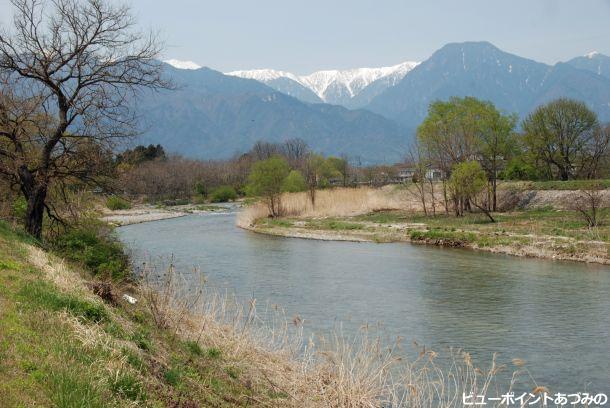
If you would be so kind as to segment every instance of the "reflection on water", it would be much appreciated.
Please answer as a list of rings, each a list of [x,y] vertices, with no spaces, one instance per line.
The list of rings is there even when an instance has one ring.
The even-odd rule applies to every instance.
[[[179,267],[187,270],[197,265],[205,272],[209,285],[232,292],[241,299],[254,298],[283,306],[290,316],[296,314],[304,318],[307,330],[324,333],[342,322],[344,332],[352,333],[365,323],[382,323],[389,336],[402,336],[407,344],[414,340],[435,349],[454,347],[468,349],[479,361],[488,362],[495,351],[507,361],[513,358],[523,358],[538,382],[550,386],[554,392],[607,391],[610,387],[610,269],[602,266],[528,259],[469,251],[404,244],[386,244],[331,242],[271,237],[244,231],[235,227],[234,213],[193,215],[181,218],[122,227],[119,231],[122,240],[144,256],[174,256]]]

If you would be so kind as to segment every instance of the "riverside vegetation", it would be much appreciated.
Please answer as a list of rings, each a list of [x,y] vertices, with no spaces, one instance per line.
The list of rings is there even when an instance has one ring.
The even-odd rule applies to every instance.
[[[473,212],[457,218],[440,211],[434,216],[423,213],[414,186],[391,186],[381,189],[362,188],[325,190],[318,192],[317,203],[313,206],[305,193],[287,194],[283,195],[284,217],[272,218],[265,204],[256,204],[246,208],[238,219],[238,226],[259,232],[282,236],[321,239],[384,242],[408,241],[442,246],[459,247],[524,256],[602,263],[610,264],[610,228],[607,221],[610,209],[606,207],[597,210],[597,224],[592,228],[582,213],[573,208],[573,203],[581,194],[574,187],[586,188],[588,182],[500,183],[499,188],[499,205],[512,207],[502,212],[493,213],[494,223],[485,214]],[[610,199],[610,191],[602,190],[601,195],[604,201]]]

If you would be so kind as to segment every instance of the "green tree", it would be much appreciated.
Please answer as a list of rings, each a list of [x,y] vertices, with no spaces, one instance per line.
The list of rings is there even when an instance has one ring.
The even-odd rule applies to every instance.
[[[496,211],[496,189],[498,173],[503,169],[508,158],[514,153],[516,145],[514,131],[517,119],[515,115],[504,115],[490,102],[471,97],[458,98],[454,97],[446,102],[436,101],[430,105],[427,117],[418,129],[418,139],[422,146],[428,151],[427,155],[431,158],[434,166],[440,168],[448,177],[456,164],[464,161],[476,159],[480,162],[487,174],[490,186],[490,198],[487,203]]]
[[[517,115],[502,115],[491,102],[484,102],[478,101],[475,108],[477,112],[478,119],[477,140],[477,158],[487,174],[490,186],[490,199],[487,199],[492,211],[497,211],[497,181],[499,173],[505,168],[508,161],[517,151],[517,145],[514,131],[517,121]]]
[[[343,187],[346,187],[348,183],[350,169],[349,164],[347,157],[329,157],[327,160],[328,164],[341,178]]]
[[[307,191],[307,184],[303,176],[300,171],[296,170],[292,170],[284,180],[282,184],[282,192],[290,192],[292,193],[297,192]]]
[[[455,199],[455,212],[457,216],[463,216],[464,210],[467,206],[471,204],[475,206],[485,213],[489,217],[492,222],[495,222],[488,209],[477,204],[477,197],[487,184],[487,178],[485,172],[478,161],[465,161],[454,166],[449,182],[450,189]]]
[[[279,156],[273,156],[269,158],[255,163],[248,178],[248,183],[246,188],[249,195],[260,196],[264,199],[268,207],[272,217],[280,216],[282,212],[281,197],[282,184],[288,175],[290,170],[288,165],[285,159]]]
[[[312,206],[315,206],[316,190],[319,187],[326,187],[329,183],[329,179],[338,174],[337,172],[332,166],[329,161],[322,156],[317,154],[310,154],[305,161],[304,170],[306,183],[308,187],[308,192]]]
[[[562,180],[567,180],[585,172],[587,168],[595,167],[608,148],[608,140],[600,130],[597,115],[582,102],[570,99],[561,98],[539,107],[523,121],[524,142],[529,152],[552,170]]]

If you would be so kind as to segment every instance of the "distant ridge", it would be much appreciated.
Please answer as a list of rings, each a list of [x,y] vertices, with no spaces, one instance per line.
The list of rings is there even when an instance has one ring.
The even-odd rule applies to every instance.
[[[179,85],[176,91],[145,94],[138,99],[138,112],[145,130],[142,142],[163,144],[169,151],[203,159],[225,158],[247,150],[258,140],[280,141],[292,138],[302,138],[317,152],[336,155],[344,153],[366,164],[401,161],[432,101],[458,96],[472,96],[492,102],[503,111],[516,114],[523,118],[539,105],[559,97],[568,97],[583,101],[598,114],[602,122],[610,122],[610,57],[594,52],[554,65],[548,65],[505,52],[487,42],[449,43],[421,63],[405,63],[390,67],[323,71],[302,77],[288,72],[269,70],[236,71],[226,75],[192,62],[169,60],[166,66],[168,77]]]
[[[358,107],[357,97],[368,87],[377,81],[384,85],[383,89],[393,86],[419,63],[408,61],[393,66],[373,68],[359,68],[344,70],[327,70],[317,71],[311,74],[300,76],[289,72],[270,69],[245,70],[228,72],[227,75],[257,80],[270,86],[275,89],[308,102],[322,102],[343,105],[349,107]],[[316,98],[303,91],[303,89],[309,90]],[[364,105],[367,101],[359,104]],[[381,92],[380,87],[376,88]]]
[[[411,71],[395,86],[389,88],[374,98],[365,108],[395,120],[413,130],[418,126],[426,115],[429,104],[436,100],[446,100],[453,96],[471,96],[490,101],[504,111],[517,114],[522,118],[539,105],[559,97],[567,97],[582,100],[599,115],[601,121],[610,121],[610,80],[604,67],[599,75],[599,63],[606,64],[608,58],[600,54],[596,54],[552,66],[504,52],[488,42],[467,42],[449,44],[443,47]]]

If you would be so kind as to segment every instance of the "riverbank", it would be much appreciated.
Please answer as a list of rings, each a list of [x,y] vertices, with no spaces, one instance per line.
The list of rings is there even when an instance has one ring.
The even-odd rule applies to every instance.
[[[264,348],[247,325],[242,325],[239,332],[210,312],[196,316],[173,299],[168,291],[156,292],[146,286],[129,282],[121,283],[97,279],[78,265],[70,263],[40,248],[34,240],[0,222],[0,391],[2,406],[117,407],[132,406],[195,407],[294,406],[283,388],[287,384],[282,378],[285,372],[296,370],[297,364],[284,349]]]
[[[526,213],[515,213],[503,215],[504,220],[490,226],[486,224],[482,216],[467,216],[465,220],[454,221],[451,217],[439,216],[433,219],[420,217],[412,214],[396,212],[378,212],[355,217],[296,219],[287,218],[277,219],[261,219],[248,229],[254,232],[278,236],[309,239],[382,243],[399,242],[407,242],[445,247],[464,248],[518,256],[597,263],[610,265],[609,250],[610,246],[607,240],[593,239],[579,239],[574,237],[550,234],[530,233],[522,231],[522,227],[528,228],[525,222],[516,228],[515,221],[536,214]],[[382,219],[382,222],[371,222],[366,219]],[[411,219],[406,222],[394,220],[394,218]],[[534,230],[537,226],[529,225]],[[580,231],[586,235],[588,231]]]
[[[340,191],[337,195],[360,198],[346,211],[347,205],[333,206],[332,191],[324,192],[324,202],[314,211],[306,206],[301,196],[286,196],[290,216],[273,219],[266,217],[264,206],[259,205],[246,210],[237,225],[255,232],[278,236],[312,239],[385,243],[390,242],[407,242],[448,247],[456,247],[517,256],[606,264],[610,263],[610,208],[601,208],[598,215],[602,222],[597,227],[589,228],[581,214],[568,208],[576,192],[569,190],[531,190],[516,188],[521,186],[509,184],[501,187],[499,205],[509,209],[493,214],[497,222],[493,223],[483,214],[467,214],[463,217],[445,215],[441,206],[437,205],[435,215],[424,215],[417,203],[404,189],[386,190]],[[609,189],[601,192],[606,199],[610,194]]]
[[[417,360],[407,360],[398,350],[383,347],[378,339],[364,333],[348,340],[337,333],[331,334],[330,343],[317,338],[306,344],[301,335],[302,325],[298,318],[289,319],[279,310],[271,325],[262,324],[253,301],[244,307],[232,298],[205,290],[192,299],[172,284],[150,286],[145,278],[138,282],[120,282],[98,279],[82,265],[69,262],[43,249],[32,239],[0,222],[0,391],[4,406],[75,406],[102,407],[144,406],[219,407],[377,407],[381,405],[430,408],[436,405],[419,397],[444,387],[443,401],[448,403],[458,397],[453,391],[451,378],[460,378],[467,390],[487,390],[486,374],[482,376],[466,352],[447,354],[450,364],[436,366],[436,353],[424,348]],[[157,271],[149,269],[150,276],[173,276],[177,271]],[[177,275],[165,282],[182,282],[181,277]],[[408,383],[409,389],[399,388]]]

